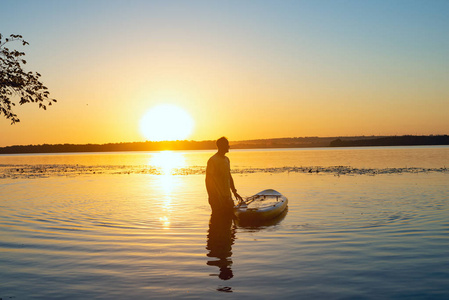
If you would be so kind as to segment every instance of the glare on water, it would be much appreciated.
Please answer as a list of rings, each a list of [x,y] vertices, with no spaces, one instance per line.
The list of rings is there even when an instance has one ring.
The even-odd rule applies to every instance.
[[[162,214],[164,215],[159,218],[164,229],[170,229],[170,217],[173,207],[172,203],[174,194],[179,193],[182,188],[183,182],[179,176],[172,175],[173,171],[180,168],[186,167],[186,162],[182,153],[170,151],[163,151],[161,152],[153,153],[149,160],[149,165],[157,168],[161,170],[160,176],[155,176],[155,186],[161,188],[162,200]]]
[[[0,298],[28,299],[133,298],[221,298],[225,292],[232,299],[251,298],[263,299],[332,298],[421,298],[444,299],[449,296],[449,275],[447,249],[449,245],[449,188],[447,184],[448,148],[390,149],[368,150],[315,150],[231,151],[230,156],[237,188],[243,196],[249,196],[267,188],[276,189],[289,199],[288,211],[279,219],[262,225],[224,224],[211,218],[204,182],[204,166],[212,151],[10,156],[0,156],[0,234]],[[342,173],[340,168],[329,168],[329,172],[317,172],[317,166],[339,166],[342,160],[325,158],[340,156],[359,171]],[[394,168],[383,173],[375,172],[385,168],[387,152],[401,160],[387,163]],[[292,172],[294,166],[304,166],[304,172]],[[374,172],[367,173],[360,166],[374,167]],[[191,173],[178,169],[199,170]]]

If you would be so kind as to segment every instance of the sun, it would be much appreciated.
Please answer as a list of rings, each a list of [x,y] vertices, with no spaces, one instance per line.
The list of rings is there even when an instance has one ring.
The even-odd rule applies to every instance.
[[[193,130],[194,126],[194,122],[192,118],[185,110],[178,106],[169,104],[162,104],[152,108],[144,114],[140,121],[140,130],[145,139],[151,141],[161,141],[184,140],[189,137]]]

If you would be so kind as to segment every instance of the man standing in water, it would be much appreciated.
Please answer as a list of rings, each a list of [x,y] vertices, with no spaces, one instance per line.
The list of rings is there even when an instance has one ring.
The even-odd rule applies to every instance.
[[[218,150],[207,162],[206,175],[206,188],[208,193],[210,206],[213,214],[217,213],[221,215],[226,215],[233,216],[233,211],[234,203],[232,199],[231,190],[238,201],[243,201],[242,197],[238,194],[234,184],[234,182],[230,172],[230,160],[226,155],[229,151],[229,143],[226,137],[221,137],[216,143]]]

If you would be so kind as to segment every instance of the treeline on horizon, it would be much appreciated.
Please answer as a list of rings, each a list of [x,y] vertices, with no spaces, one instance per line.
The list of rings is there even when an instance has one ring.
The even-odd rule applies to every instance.
[[[0,154],[33,153],[57,153],[80,152],[111,152],[134,151],[152,151],[175,150],[216,150],[215,140],[197,141],[185,141],[137,142],[109,143],[105,144],[51,144],[29,145],[17,145],[0,148]],[[294,138],[286,138],[264,139],[237,141],[230,141],[230,145],[234,149],[277,148],[292,148],[315,147],[328,147],[330,142],[336,137],[296,137]]]
[[[350,147],[373,146],[409,146],[432,145],[449,145],[449,135],[441,135],[419,136],[406,135],[404,136],[398,136],[382,137],[373,139],[353,140],[348,140],[336,139],[330,143],[330,147]]]
[[[340,147],[373,146],[402,146],[425,145],[449,145],[449,136],[445,135],[417,136],[406,135],[408,136],[391,136],[383,137],[369,136],[347,137],[304,137],[263,139],[239,141],[230,141],[232,149],[253,149],[276,148]],[[135,151],[152,151],[175,150],[216,150],[215,141],[211,140],[204,141],[169,141],[153,142],[149,141],[143,142],[114,143],[102,144],[52,144],[30,145],[18,145],[3,147],[0,148],[0,154],[39,153],[60,153],[83,152],[112,152]]]
[[[26,153],[57,153],[80,152],[111,152],[134,151],[151,151],[174,150],[194,150],[215,149],[215,141],[170,141],[152,142],[148,141],[146,142],[110,143],[106,144],[52,144],[30,145],[17,145],[0,148],[0,153],[3,154]]]

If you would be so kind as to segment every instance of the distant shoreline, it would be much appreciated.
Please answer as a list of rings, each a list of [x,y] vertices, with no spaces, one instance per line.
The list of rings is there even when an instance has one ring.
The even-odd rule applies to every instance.
[[[236,149],[301,148],[334,147],[352,147],[375,146],[405,146],[440,145],[449,145],[449,135],[414,136],[406,135],[404,136],[373,136],[335,137],[304,137],[265,139],[237,141],[231,141],[231,148]],[[31,145],[20,145],[0,147],[0,154],[55,153],[88,152],[113,152],[136,151],[189,150],[216,150],[215,141],[208,140],[206,141],[183,141],[141,142],[119,143],[97,144],[53,144]]]

